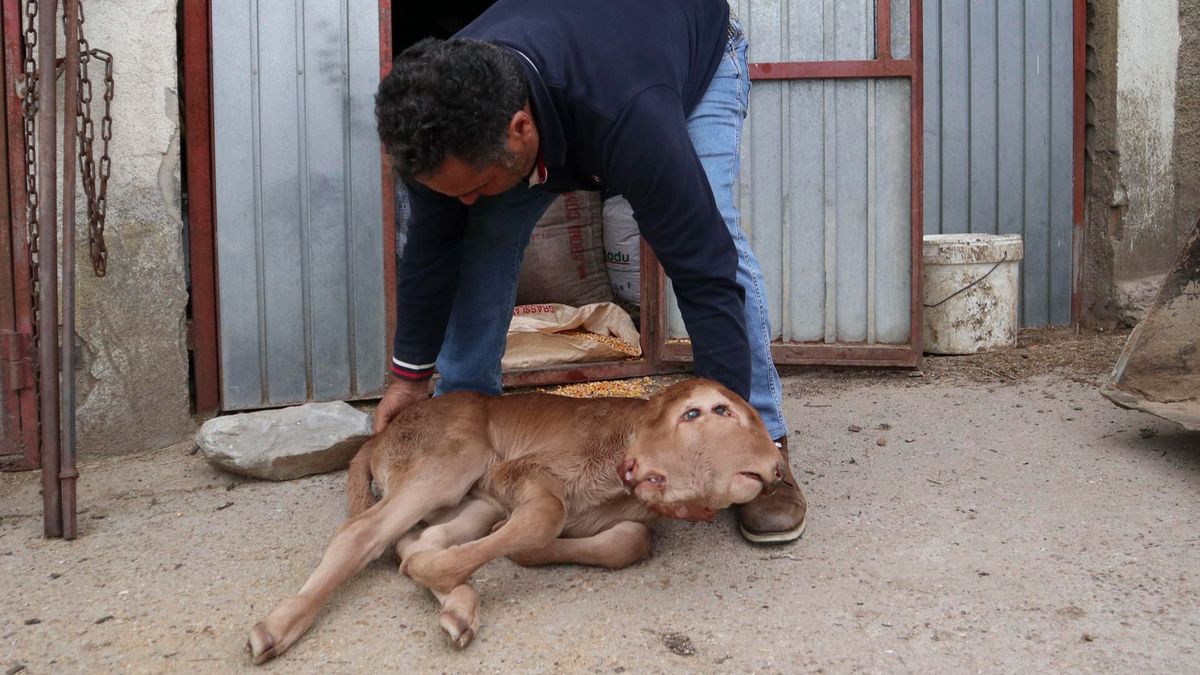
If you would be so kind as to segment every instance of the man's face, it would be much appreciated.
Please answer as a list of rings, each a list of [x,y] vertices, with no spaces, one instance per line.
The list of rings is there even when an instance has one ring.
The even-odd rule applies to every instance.
[[[415,178],[419,183],[439,193],[456,198],[469,206],[481,197],[498,195],[515,187],[528,177],[536,161],[538,149],[538,137],[529,106],[517,112],[510,124],[506,138],[507,156],[500,162],[477,168],[455,156],[448,156],[432,174]]]
[[[435,172],[429,176],[417,178],[418,182],[435,191],[458,199],[467,205],[471,205],[480,197],[498,195],[518,185],[529,174],[521,172],[509,162],[494,164],[477,169],[454,156],[448,156]]]

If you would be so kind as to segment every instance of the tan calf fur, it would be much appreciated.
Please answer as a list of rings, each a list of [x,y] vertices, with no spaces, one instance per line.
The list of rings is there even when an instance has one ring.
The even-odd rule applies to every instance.
[[[506,556],[523,565],[574,563],[620,569],[649,555],[649,523],[662,516],[710,520],[720,508],[749,501],[778,483],[785,474],[781,456],[755,411],[736,395],[712,381],[692,379],[670,387],[649,400],[615,398],[577,399],[541,394],[489,397],[469,392],[431,398],[407,408],[361,449],[350,465],[347,488],[350,518],[340,527],[319,564],[297,595],[287,598],[252,629],[248,643],[256,665],[281,655],[307,631],[334,589],[394,544],[402,573],[431,590],[442,606],[438,622],[456,647],[465,647],[479,630],[479,598],[469,582],[472,574],[492,559]],[[375,501],[372,480],[382,496]]]

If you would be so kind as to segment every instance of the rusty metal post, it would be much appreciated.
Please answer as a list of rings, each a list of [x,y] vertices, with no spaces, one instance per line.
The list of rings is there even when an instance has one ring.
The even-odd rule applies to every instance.
[[[79,474],[76,467],[75,364],[74,351],[75,307],[76,165],[73,152],[77,144],[77,113],[80,93],[78,80],[80,67],[79,39],[80,29],[79,0],[64,0],[65,36],[64,100],[62,190],[63,207],[62,222],[62,312],[61,363],[62,419],[61,463],[60,470],[63,538],[69,540],[77,537],[76,508],[76,480]]]
[[[37,87],[39,99],[37,115],[38,144],[37,151],[37,183],[43,196],[39,203],[38,318],[38,345],[40,416],[42,446],[41,457],[45,536],[58,537],[63,533],[61,493],[60,489],[58,348],[57,257],[57,201],[55,197],[57,137],[56,118],[56,80],[55,76],[57,1],[43,0],[38,9],[38,76]]]

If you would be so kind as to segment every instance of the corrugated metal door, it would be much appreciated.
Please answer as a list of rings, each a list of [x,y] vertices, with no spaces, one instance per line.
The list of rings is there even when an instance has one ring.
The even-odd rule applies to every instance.
[[[1024,325],[1065,324],[1071,321],[1073,154],[1073,3],[1069,0],[945,0],[927,3],[924,12],[925,44],[925,233],[1022,233],[1025,247],[1022,275],[1021,315]]]
[[[373,117],[373,98],[379,78],[379,9],[378,0],[212,0],[212,61],[216,244],[222,408],[228,410],[370,396],[383,386],[387,356],[381,158]]]
[[[920,112],[920,54],[910,48],[921,27],[910,13],[910,0],[742,0],[732,3],[749,36],[752,81],[749,117],[745,125],[739,203],[743,223],[765,273],[777,362],[915,364],[920,353],[914,306],[919,250],[912,233],[920,231],[919,184],[920,147],[913,149]],[[687,335],[671,293],[667,337],[678,339]],[[669,339],[663,349],[667,358],[686,358],[686,346]]]

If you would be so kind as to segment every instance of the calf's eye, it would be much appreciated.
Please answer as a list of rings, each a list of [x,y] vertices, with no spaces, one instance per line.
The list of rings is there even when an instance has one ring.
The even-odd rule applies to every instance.
[[[683,418],[686,421],[691,421],[697,419],[701,415],[701,411],[697,408],[693,408],[688,410],[684,413]]]

